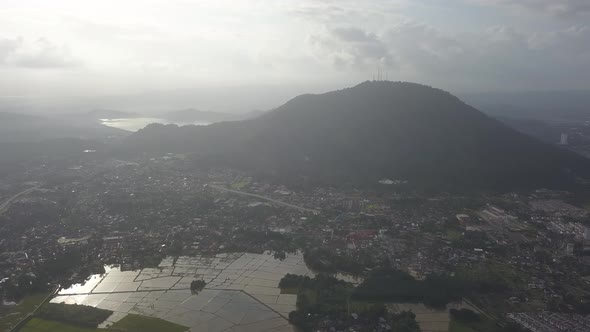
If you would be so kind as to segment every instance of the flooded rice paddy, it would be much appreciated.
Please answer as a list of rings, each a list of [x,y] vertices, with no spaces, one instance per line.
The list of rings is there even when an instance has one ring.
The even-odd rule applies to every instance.
[[[281,294],[278,285],[280,280],[288,273],[313,277],[313,273],[306,267],[301,254],[288,255],[283,261],[276,259],[270,254],[231,253],[211,256],[179,257],[175,262],[173,258],[168,258],[162,261],[158,268],[147,268],[135,271],[122,271],[118,268],[108,268],[103,275],[94,275],[86,282],[62,290],[50,301],[54,303],[79,304],[110,310],[114,312],[102,326],[107,326],[121,319],[130,313],[159,318],[189,327],[191,331],[295,331],[287,319],[289,312],[295,310],[296,295]],[[204,280],[207,284],[204,289],[196,294],[190,292],[190,283],[194,280]]]

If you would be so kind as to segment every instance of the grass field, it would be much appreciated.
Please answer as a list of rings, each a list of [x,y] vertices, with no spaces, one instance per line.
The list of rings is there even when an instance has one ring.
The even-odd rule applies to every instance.
[[[104,330],[78,327],[71,325],[39,318],[32,318],[26,325],[19,330],[19,332],[91,332],[106,331]]]
[[[248,186],[251,182],[252,178],[250,177],[244,177],[238,181],[234,182],[230,187],[235,190],[239,190],[243,189]]]
[[[74,325],[34,317],[26,323],[18,332],[107,332],[111,331],[124,332],[183,332],[188,330],[188,328],[180,325],[165,321],[165,320],[137,315],[129,314],[121,320],[110,327],[106,329],[90,328],[79,327]]]
[[[468,323],[459,321],[452,319],[449,324],[449,332],[499,332],[504,330],[493,321],[482,317],[482,320],[478,322],[474,322]]]
[[[446,231],[445,237],[447,240],[454,241],[459,239],[463,236],[462,232],[452,229],[450,229]]]
[[[281,294],[288,294],[297,295],[299,293],[299,289],[297,288],[283,288],[285,289],[281,289]]]
[[[159,332],[163,331],[170,332],[183,332],[188,330],[188,327],[172,323],[161,319],[131,314],[128,314],[127,316],[112,325],[109,330],[117,331],[140,332]]]
[[[389,310],[397,313],[405,311],[412,311],[416,316],[416,320],[423,331],[427,331],[448,332],[451,320],[448,309],[435,309],[428,307],[421,303],[389,303],[387,306]]]
[[[0,312],[0,331],[7,331],[14,326],[23,319],[39,305],[50,293],[38,293],[40,294],[30,295],[26,296],[16,307],[9,308],[5,311]]]
[[[475,330],[468,326],[464,325],[461,323],[453,320],[453,321],[450,322],[449,327],[449,332],[476,332]]]

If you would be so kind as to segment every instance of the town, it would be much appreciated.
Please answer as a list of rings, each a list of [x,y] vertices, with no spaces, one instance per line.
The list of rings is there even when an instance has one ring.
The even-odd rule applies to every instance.
[[[464,299],[481,313],[500,322],[508,321],[538,332],[563,320],[574,321],[571,331],[581,331],[589,327],[590,301],[590,217],[586,206],[570,193],[545,190],[497,195],[464,195],[438,194],[434,196],[407,190],[403,181],[384,179],[373,190],[343,189],[321,187],[292,189],[236,170],[204,167],[188,155],[170,154],[127,160],[106,157],[91,151],[66,161],[53,161],[23,169],[0,183],[0,195],[4,203],[0,209],[0,284],[5,303],[17,302],[27,294],[56,287],[66,288],[104,270],[104,266],[118,265],[124,271],[158,266],[165,257],[190,256],[240,252],[257,253],[270,252],[280,258],[289,253],[303,252],[307,266],[314,271],[338,274],[358,283],[379,269],[388,268],[403,271],[420,281],[431,275],[462,276],[501,285],[502,291]]]

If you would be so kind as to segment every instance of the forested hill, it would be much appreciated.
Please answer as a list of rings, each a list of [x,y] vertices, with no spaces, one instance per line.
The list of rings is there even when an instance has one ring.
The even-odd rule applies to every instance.
[[[86,120],[82,121],[78,118],[53,116],[44,116],[21,114],[5,112],[0,112],[0,143],[11,142],[38,142],[50,139],[72,138],[85,139],[104,139],[111,136],[122,136],[126,135],[126,131],[105,126],[96,121]]]
[[[444,188],[499,189],[558,187],[570,184],[575,174],[582,174],[588,170],[589,163],[586,159],[528,137],[487,116],[445,91],[418,84],[402,82],[364,82],[352,88],[316,95],[303,95],[293,99],[282,106],[255,119],[245,121],[220,123],[205,127],[152,125],[129,137],[123,147],[129,151],[193,152],[216,161],[290,181],[304,180],[314,183],[360,183],[375,184],[380,178],[403,179],[420,186]]]

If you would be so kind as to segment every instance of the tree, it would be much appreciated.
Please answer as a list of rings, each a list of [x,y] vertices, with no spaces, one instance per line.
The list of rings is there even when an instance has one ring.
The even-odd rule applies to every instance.
[[[476,322],[481,320],[481,317],[476,313],[469,309],[463,308],[458,310],[456,309],[451,309],[450,312],[451,317],[456,320],[469,323],[472,322]]]
[[[192,293],[195,294],[202,290],[206,285],[206,282],[202,280],[195,280],[191,282],[190,288]]]
[[[393,315],[392,326],[392,332],[420,332],[421,330],[415,318],[416,317],[414,313],[410,311],[404,311],[400,313]]]
[[[274,253],[274,257],[275,259],[279,259],[280,261],[284,261],[282,260],[286,259],[286,254],[285,252],[281,250],[282,251],[275,251]]]

